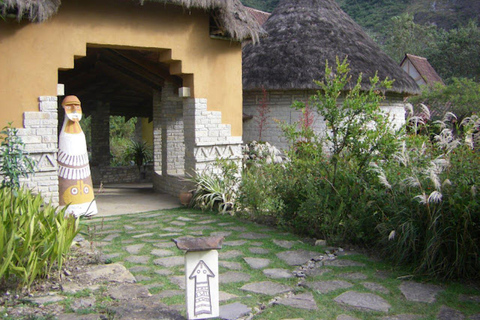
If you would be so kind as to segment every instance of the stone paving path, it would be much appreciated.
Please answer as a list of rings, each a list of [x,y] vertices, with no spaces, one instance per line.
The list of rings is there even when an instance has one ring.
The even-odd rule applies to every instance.
[[[116,310],[116,319],[182,319],[185,314],[184,297],[184,253],[177,249],[171,239],[182,236],[224,236],[223,248],[219,252],[221,319],[256,319],[276,308],[284,308],[293,314],[302,314],[295,319],[334,319],[338,320],[371,319],[396,320],[423,319],[416,313],[403,314],[398,311],[404,303],[410,305],[412,310],[421,310],[435,304],[437,299],[446,289],[440,286],[410,281],[400,281],[385,271],[375,272],[368,264],[367,258],[337,249],[337,255],[329,253],[324,247],[309,246],[295,237],[267,227],[244,223],[245,227],[210,215],[194,214],[189,211],[178,210],[145,214],[90,220],[88,225],[96,225],[95,244],[102,248],[103,259],[113,262],[114,271],[100,271],[95,277],[102,277],[109,273],[122,278],[113,280],[119,282],[119,286],[109,289],[110,299],[122,301],[123,307]],[[461,308],[443,305],[432,311],[436,319],[480,319],[480,314],[465,314]],[[82,311],[90,308],[95,302],[88,298],[74,300],[72,308],[77,314],[67,314],[58,319],[98,319],[98,315],[81,315]],[[457,306],[480,303],[480,295],[459,295]],[[324,304],[338,311],[334,314],[326,313]],[[38,296],[34,303],[41,304],[46,303]],[[396,283],[387,288],[384,283]],[[74,290],[64,286],[64,291]]]

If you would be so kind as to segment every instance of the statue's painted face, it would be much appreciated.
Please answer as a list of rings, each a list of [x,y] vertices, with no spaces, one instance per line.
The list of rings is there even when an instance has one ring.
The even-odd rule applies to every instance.
[[[81,120],[82,116],[81,102],[80,101],[77,97],[73,95],[70,95],[65,97],[62,103],[62,105],[65,111],[66,117],[70,120],[75,122],[79,122]]]
[[[77,122],[81,120],[82,116],[82,111],[81,107],[80,102],[76,103],[71,103],[64,105],[64,109],[67,117],[69,120],[75,121]]]

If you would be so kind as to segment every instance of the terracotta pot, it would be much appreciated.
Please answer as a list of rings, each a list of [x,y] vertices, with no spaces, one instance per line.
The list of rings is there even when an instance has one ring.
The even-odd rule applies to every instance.
[[[193,196],[192,192],[184,191],[186,192],[181,192],[179,195],[179,199],[181,204],[185,206],[188,206]]]

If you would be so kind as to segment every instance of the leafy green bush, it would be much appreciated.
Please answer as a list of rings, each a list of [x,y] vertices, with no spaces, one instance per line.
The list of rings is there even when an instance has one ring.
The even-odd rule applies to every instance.
[[[330,132],[317,137],[305,119],[293,125],[282,125],[291,146],[289,157],[291,161],[285,164],[284,174],[285,178],[276,181],[276,189],[283,207],[279,214],[280,222],[298,232],[325,239],[331,243],[354,242],[363,242],[371,238],[373,229],[370,212],[371,204],[368,200],[368,180],[371,175],[367,169],[370,162],[389,158],[395,149],[396,137],[386,117],[379,108],[379,103],[383,97],[380,91],[392,84],[387,80],[380,82],[376,76],[371,81],[371,88],[367,91],[362,90],[360,85],[361,77],[352,85],[350,77],[347,61],[337,61],[336,70],[327,65],[325,74],[332,75],[323,82],[316,82],[321,89],[309,99],[309,108],[317,112],[324,120]],[[304,117],[307,113],[305,103],[296,102],[293,107],[304,110]]]
[[[19,177],[27,177],[27,175],[34,172],[35,163],[33,159],[29,157],[27,152],[24,149],[24,143],[18,135],[18,129],[12,127],[12,123],[9,123],[9,125],[3,128],[0,134],[4,136],[3,140],[0,147],[0,171],[4,176],[2,183],[2,187],[15,188],[19,188],[20,184]]]
[[[246,217],[253,220],[272,223],[272,219],[276,221],[276,213],[280,210],[282,205],[277,195],[276,188],[276,182],[283,178],[283,167],[281,163],[285,162],[279,150],[267,142],[258,142],[254,141],[245,146],[244,151],[244,162],[238,196],[237,200],[238,204],[237,209],[241,211]]]
[[[17,189],[14,196],[13,190],[9,188],[1,188],[0,194],[0,281],[16,281],[29,287],[36,278],[47,276],[55,265],[59,271],[74,239],[78,231],[78,221],[72,216],[65,216],[65,208],[57,213],[56,208],[46,204],[40,195],[33,195],[29,190]]]

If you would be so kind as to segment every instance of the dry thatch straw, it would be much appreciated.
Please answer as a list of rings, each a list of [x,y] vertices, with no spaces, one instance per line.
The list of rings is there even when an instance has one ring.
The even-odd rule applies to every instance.
[[[263,32],[263,30],[255,19],[251,15],[241,3],[240,0],[132,0],[141,4],[147,1],[158,2],[166,4],[172,4],[181,6],[187,9],[195,8],[209,11],[219,24],[219,28],[228,36],[239,41],[251,39],[256,43]],[[61,4],[61,0],[0,0],[0,12],[4,15],[13,11],[19,20],[26,17],[33,22],[43,22],[55,14]]]
[[[244,90],[253,90],[263,88],[273,90],[308,89],[319,89],[312,80],[320,80],[324,79],[325,64],[328,59],[329,66],[335,66],[336,57],[342,60],[347,56],[353,78],[356,79],[361,72],[363,76],[362,87],[368,89],[370,85],[369,78],[374,76],[377,70],[380,79],[388,78],[395,79],[391,93],[395,93],[411,95],[420,93],[420,89],[413,79],[379,48],[375,43],[337,4],[334,0],[282,0],[263,27],[268,35],[258,44],[249,44],[244,47],[243,54],[243,84]]]

